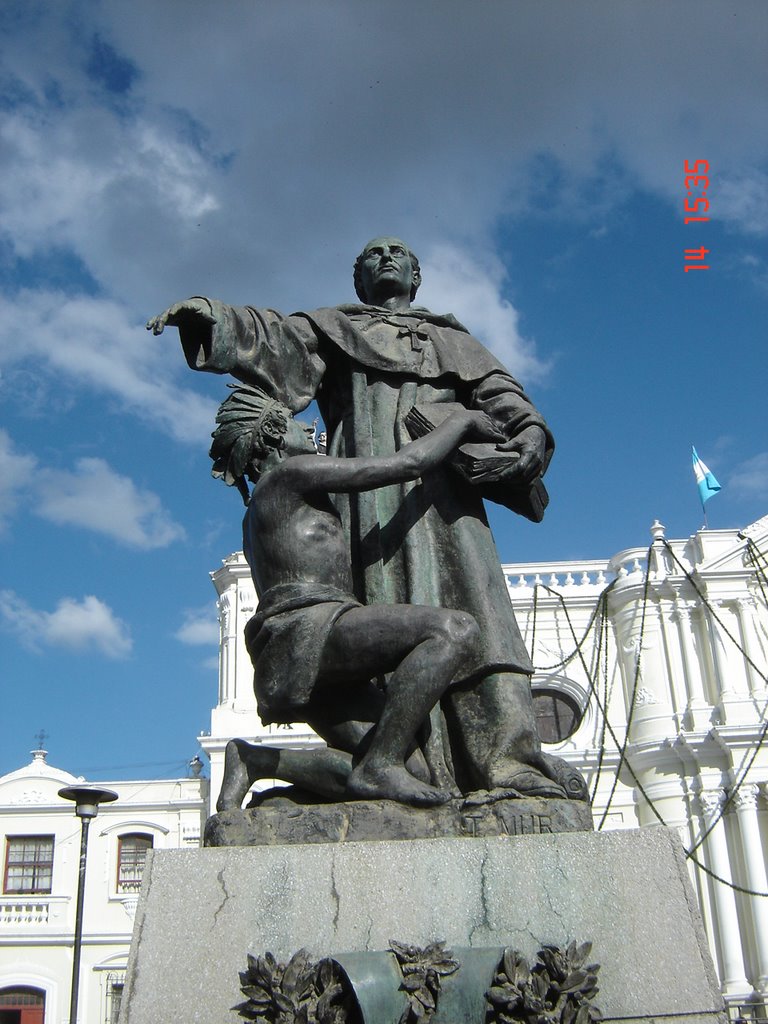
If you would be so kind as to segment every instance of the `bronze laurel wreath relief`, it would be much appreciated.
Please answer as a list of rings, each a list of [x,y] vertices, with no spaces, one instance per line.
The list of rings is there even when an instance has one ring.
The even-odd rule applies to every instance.
[[[403,1013],[398,1024],[418,1024],[429,1021],[436,1010],[441,986],[441,978],[452,974],[459,970],[459,961],[453,958],[452,951],[445,949],[445,941],[436,941],[423,948],[402,944],[390,939],[390,949],[396,956],[403,978],[401,987],[407,994],[408,1004]]]
[[[258,957],[248,954],[248,967],[240,973],[241,991],[247,997],[245,1002],[233,1007],[244,1019],[262,1021],[268,1024],[354,1024],[360,1019],[357,1004],[344,974],[337,964],[328,958],[315,962],[310,961],[306,950],[302,949],[293,955],[287,964],[280,964],[270,952]]]
[[[591,1024],[602,1020],[602,1014],[590,1001],[598,991],[597,982],[598,964],[584,964],[592,948],[590,941],[578,946],[572,941],[566,949],[555,946],[546,946],[538,952],[536,963],[531,967],[520,953],[510,948],[506,948],[501,964],[486,998],[490,1005],[489,1019],[500,1024]]]
[[[540,949],[532,967],[522,954],[508,946],[484,997],[489,1006],[484,1020],[466,1024],[597,1024],[603,1016],[591,1000],[596,993],[599,965],[585,963],[591,951],[590,941],[579,946],[572,941],[567,948],[549,945]],[[341,964],[328,957],[312,963],[305,949],[300,950],[285,964],[278,963],[271,952],[255,957],[249,954],[247,970],[240,972],[241,991],[247,999],[233,1008],[242,1018],[267,1024],[364,1024],[353,986]],[[376,1021],[372,1024],[428,1024],[438,1011],[443,979],[459,973],[461,963],[441,940],[422,947],[390,941],[390,951],[396,958],[402,980],[399,986],[407,1001],[398,1021]],[[391,974],[373,961],[367,984],[389,986],[396,984]],[[454,997],[462,977],[451,979],[450,994]],[[481,980],[470,972],[465,983],[483,985]],[[476,950],[487,957],[493,950]]]

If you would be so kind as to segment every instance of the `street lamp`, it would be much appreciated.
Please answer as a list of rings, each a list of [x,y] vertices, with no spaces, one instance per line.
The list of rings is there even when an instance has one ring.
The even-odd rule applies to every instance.
[[[113,791],[95,787],[76,786],[59,789],[58,796],[75,802],[75,815],[81,819],[81,839],[74,942],[70,1010],[70,1024],[76,1024],[78,1002],[83,909],[87,856],[88,830],[91,819],[97,816],[99,803],[113,802],[118,799],[118,794]]]

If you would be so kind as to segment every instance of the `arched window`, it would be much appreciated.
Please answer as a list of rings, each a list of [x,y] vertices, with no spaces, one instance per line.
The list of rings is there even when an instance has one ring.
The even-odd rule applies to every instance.
[[[533,704],[539,735],[544,744],[557,744],[569,737],[579,728],[583,715],[582,710],[574,699],[568,694],[552,689],[538,689],[534,688],[532,692]]]
[[[44,991],[28,986],[18,986],[0,989],[0,1024],[43,1024],[45,1009],[45,995]]]
[[[153,847],[153,839],[151,835],[140,833],[129,833],[118,837],[117,892],[125,894],[130,893],[138,893],[140,886],[146,860],[146,852]]]

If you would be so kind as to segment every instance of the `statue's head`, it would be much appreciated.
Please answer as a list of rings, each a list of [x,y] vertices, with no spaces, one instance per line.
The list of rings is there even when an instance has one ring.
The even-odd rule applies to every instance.
[[[354,284],[356,293],[363,303],[381,305],[380,299],[390,297],[394,289],[401,289],[412,301],[421,282],[419,262],[416,256],[402,240],[391,237],[381,237],[370,240],[355,261],[354,270]]]
[[[247,481],[256,482],[264,469],[264,463],[272,452],[278,452],[290,455],[313,453],[317,451],[314,441],[315,426],[295,420],[287,407],[260,389],[242,385],[230,385],[232,392],[219,408],[216,419],[218,425],[212,436],[212,443],[209,454],[213,462],[212,475],[228,484],[237,486],[247,505],[250,496]]]

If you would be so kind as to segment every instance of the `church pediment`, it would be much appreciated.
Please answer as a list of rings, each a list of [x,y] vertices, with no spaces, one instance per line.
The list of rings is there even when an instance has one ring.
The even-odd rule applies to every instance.
[[[85,780],[70,773],[52,766],[46,762],[43,751],[36,751],[33,760],[26,766],[0,777],[0,805],[11,806],[54,805],[62,802],[57,792],[63,787],[85,782]]]
[[[731,530],[721,530],[701,531],[695,536],[698,548],[696,571],[701,576],[728,574],[741,574],[751,571],[748,552],[750,542],[765,552],[768,548],[768,515],[741,531]]]

